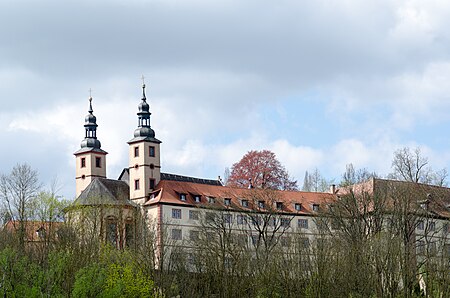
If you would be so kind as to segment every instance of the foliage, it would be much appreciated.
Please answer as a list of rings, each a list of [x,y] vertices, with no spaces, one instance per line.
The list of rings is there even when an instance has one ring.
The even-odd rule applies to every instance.
[[[78,272],[76,278],[72,293],[73,297],[156,297],[153,281],[141,271],[138,265],[132,260],[133,256],[126,251],[122,252],[107,248],[102,251],[100,259],[96,262],[89,265]]]
[[[261,151],[250,151],[246,153],[240,161],[234,164],[231,169],[231,173],[227,180],[227,185],[233,187],[248,188],[250,187],[266,189],[293,190],[298,190],[297,181],[292,179],[286,169],[279,161],[274,153],[268,150],[263,150]]]

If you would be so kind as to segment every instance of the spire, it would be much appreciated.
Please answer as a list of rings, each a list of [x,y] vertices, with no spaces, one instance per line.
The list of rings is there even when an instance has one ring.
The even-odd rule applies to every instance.
[[[100,149],[101,145],[99,140],[97,140],[96,134],[96,130],[98,126],[96,123],[96,118],[93,114],[92,101],[92,96],[90,96],[89,99],[89,105],[88,114],[85,118],[85,125],[84,123],[85,131],[85,138],[81,143],[81,148],[93,148]]]
[[[90,105],[89,103],[89,109],[88,111],[91,115],[93,113],[92,102],[92,96],[90,96],[89,101]]]
[[[143,83],[142,88],[143,95],[142,100],[144,100],[145,102],[146,98],[145,90],[146,86],[145,83]]]
[[[138,128],[135,130],[134,135],[136,137],[149,137],[153,138],[155,137],[155,133],[153,129],[151,129],[150,122],[150,116],[151,114],[149,110],[149,104],[147,103],[145,90],[146,86],[144,81],[144,77],[142,76],[143,83],[142,86],[142,97],[141,102],[138,106]]]

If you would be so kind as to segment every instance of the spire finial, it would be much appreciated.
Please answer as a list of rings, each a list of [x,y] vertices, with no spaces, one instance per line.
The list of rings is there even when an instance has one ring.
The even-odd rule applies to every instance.
[[[142,84],[143,94],[143,98],[141,99],[146,100],[145,89],[146,87],[145,82],[145,78],[143,74],[141,78],[142,80]]]
[[[87,111],[91,114],[93,113],[92,102],[92,90],[90,87],[89,92],[89,96],[90,94],[89,99],[89,111]]]

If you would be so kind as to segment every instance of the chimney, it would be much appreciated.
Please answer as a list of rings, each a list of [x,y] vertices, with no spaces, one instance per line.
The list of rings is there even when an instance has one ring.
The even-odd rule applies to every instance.
[[[331,184],[330,188],[330,192],[331,194],[335,194],[336,192],[336,185],[335,184]]]

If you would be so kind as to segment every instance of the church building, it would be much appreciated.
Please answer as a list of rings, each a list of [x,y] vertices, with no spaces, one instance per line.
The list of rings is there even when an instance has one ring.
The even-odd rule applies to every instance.
[[[166,230],[170,239],[180,241],[189,239],[195,228],[200,225],[205,210],[224,210],[230,212],[228,222],[243,226],[247,221],[244,215],[250,212],[265,213],[274,211],[278,214],[289,216],[295,215],[296,223],[292,220],[280,222],[286,230],[292,226],[292,231],[312,228],[314,224],[311,219],[327,201],[336,197],[331,193],[316,193],[288,191],[276,191],[276,196],[269,198],[260,198],[256,200],[252,194],[253,189],[240,189],[224,186],[220,180],[204,179],[166,173],[162,171],[161,158],[161,143],[151,126],[150,120],[151,112],[146,96],[144,83],[142,87],[142,98],[138,106],[138,125],[132,137],[127,143],[129,147],[129,163],[116,180],[107,178],[106,169],[107,152],[101,148],[101,144],[97,136],[97,120],[93,113],[92,98],[89,98],[89,107],[88,114],[85,118],[85,137],[81,143],[81,148],[74,153],[76,164],[76,199],[67,212],[68,221],[80,221],[81,210],[97,210],[95,229],[103,239],[120,248],[130,245],[138,230],[135,226],[140,215],[158,224],[158,231]]]
[[[246,245],[257,244],[268,230],[274,238],[279,236],[280,249],[289,249],[290,239],[296,239],[308,246],[320,232],[320,224],[316,219],[323,215],[343,192],[334,187],[327,193],[295,191],[272,191],[226,187],[220,180],[204,179],[167,173],[163,171],[161,143],[151,126],[150,107],[147,101],[144,84],[142,88],[142,97],[138,107],[138,126],[127,143],[129,148],[129,162],[117,179],[109,179],[106,172],[107,152],[102,149],[97,134],[97,120],[93,113],[92,98],[90,98],[88,114],[85,118],[85,137],[81,143],[81,148],[74,153],[76,165],[76,200],[67,210],[67,221],[81,224],[82,228],[99,235],[100,239],[108,242],[119,248],[132,246],[141,231],[139,224],[152,222],[156,232],[158,247],[163,243],[175,246],[194,247],[199,235],[199,229],[212,218],[219,218],[240,242]],[[432,210],[427,209],[424,218],[430,218],[434,225],[444,231],[450,231],[448,220],[450,216],[450,188],[420,185],[420,198],[432,192],[436,193],[428,207],[433,206]],[[392,181],[380,179],[373,179],[356,187],[368,187],[365,191],[373,194],[378,190],[385,189]],[[447,235],[442,234],[446,243]],[[403,184],[408,182],[394,182]],[[87,220],[86,213],[90,215]]]

